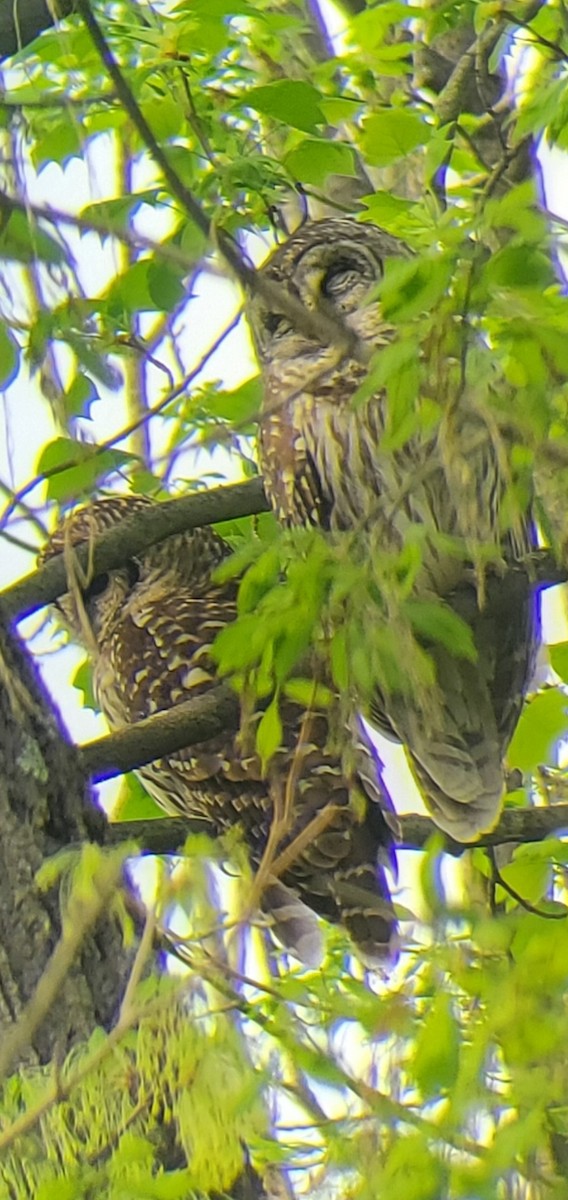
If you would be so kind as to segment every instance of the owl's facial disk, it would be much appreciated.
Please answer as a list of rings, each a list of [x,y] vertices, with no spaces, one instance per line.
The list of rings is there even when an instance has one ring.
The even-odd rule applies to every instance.
[[[122,611],[138,581],[141,569],[134,559],[122,568],[95,576],[87,586],[78,593],[69,592],[60,597],[55,606],[69,631],[93,653],[92,634],[97,645],[101,642],[115,619]],[[88,624],[85,629],[85,617]]]
[[[406,255],[406,247],[384,232],[348,219],[330,219],[305,226],[277,251],[264,269],[271,280],[301,303],[307,311],[326,314],[365,341],[373,341],[374,326],[378,324],[378,306],[368,303],[370,295],[383,275],[383,264],[386,257]],[[269,310],[260,299],[254,298],[250,305],[250,315],[259,357],[263,362],[290,357],[313,346],[314,353],[321,354],[321,344],[313,342],[302,329],[294,326],[289,317],[275,310]]]
[[[97,646],[130,605],[136,606],[144,596],[163,585],[173,567],[177,585],[197,595],[211,588],[211,573],[231,550],[219,535],[207,526],[168,537],[135,557],[128,559],[125,564],[108,572],[100,572],[86,581],[82,569],[74,569],[71,557],[67,571],[74,582],[67,593],[59,598],[56,606],[68,629],[94,654]],[[141,496],[117,495],[96,500],[65,518],[55,530],[40,556],[40,564],[60,553],[68,553],[74,547],[91,543],[107,530],[157,502]]]

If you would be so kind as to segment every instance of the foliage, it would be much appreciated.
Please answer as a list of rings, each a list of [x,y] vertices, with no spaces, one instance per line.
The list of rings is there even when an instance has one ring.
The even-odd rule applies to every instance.
[[[91,5],[132,97],[178,178],[204,212],[210,239],[170,186],[113,86],[80,13],[20,51],[4,75],[0,123],[6,163],[2,181],[0,381],[8,396],[26,397],[32,423],[49,405],[52,431],[35,464],[35,476],[1,484],[6,501],[0,532],[29,545],[57,506],[122,486],[157,496],[255,472],[254,432],[260,392],[257,379],[222,381],[208,351],[196,362],[197,300],[204,273],[224,271],[223,236],[257,257],[304,211],[353,210],[406,241],[414,255],[387,270],[378,297],[398,336],[373,362],[356,402],[383,387],[388,418],[385,445],[398,450],[416,433],[438,429],[462,390],[493,419],[496,443],[511,439],[508,519],[512,527],[536,477],[543,528],[559,555],[568,539],[564,499],[568,465],[567,308],[557,261],[566,222],[539,204],[532,156],[539,139],[560,151],[568,145],[565,14],[561,3],[462,3],[343,5],[344,37],[332,48],[310,5],[262,0],[195,0],[157,6],[118,0]],[[245,1142],[256,1165],[287,1166],[299,1195],[399,1200],[563,1196],[567,1178],[566,849],[561,840],[517,848],[499,871],[481,850],[452,871],[434,842],[421,863],[422,893],[399,962],[386,974],[364,976],[336,930],[329,930],[323,969],[305,972],[266,955],[256,934],[250,971],[230,929],[217,928],[206,869],[193,865],[167,903],[185,904],[194,923],[182,946],[187,979],[145,979],[130,999],[130,1025],[77,1048],[57,1073],[77,1083],[0,1156],[0,1197],[171,1197],[233,1188]],[[363,555],[355,537],[337,549],[313,532],[278,535],[271,517],[230,522],[223,530],[237,550],[226,570],[242,574],[238,622],[216,642],[220,666],[265,703],[257,747],[266,760],[278,745],[280,694],[306,697],[301,657],[314,644],[340,688],[365,690],[378,675],[390,689],[433,689],[432,665],[423,642],[437,640],[463,656],[472,655],[466,628],[441,605],[419,604],[410,595],[423,555],[422,531],[398,554]],[[567,645],[551,653],[557,680],[527,705],[511,750],[511,765],[533,776],[527,794],[548,798],[565,783],[549,772],[566,729]],[[1,1129],[41,1104],[46,1075],[24,1070],[4,1084]],[[79,213],[38,199],[50,178],[65,186],[80,168],[82,184],[99,174]],[[146,815],[145,799],[130,788],[121,815]],[[482,580],[488,548],[469,547]],[[475,81],[462,53],[475,37]],[[505,70],[516,77],[512,97],[503,99]],[[163,1166],[173,1142],[181,1165]],[[445,451],[453,458],[450,421]],[[222,327],[211,348],[229,338]],[[370,606],[372,630],[361,619]]]

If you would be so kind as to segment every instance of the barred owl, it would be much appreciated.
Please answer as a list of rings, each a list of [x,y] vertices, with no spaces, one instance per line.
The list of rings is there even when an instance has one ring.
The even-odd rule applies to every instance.
[[[412,594],[415,599],[443,601],[471,627],[477,660],[454,656],[436,640],[423,641],[435,667],[436,693],[427,698],[383,686],[378,678],[369,716],[385,734],[405,743],[410,763],[435,822],[458,841],[470,842],[498,820],[504,789],[504,758],[516,725],[534,660],[538,621],[527,577],[506,572],[506,561],[520,557],[531,547],[531,519],[523,512],[508,520],[504,499],[510,479],[506,446],[470,387],[445,405],[440,395],[441,418],[435,431],[413,432],[399,449],[384,444],[387,398],[379,388],[366,402],[350,403],[366,376],[371,355],[396,337],[374,296],[387,259],[409,257],[407,248],[383,230],[351,220],[333,218],[307,224],[272,255],[262,274],[311,313],[325,314],[346,332],[346,340],[322,345],[259,294],[249,296],[248,312],[261,369],[264,394],[259,436],[261,469],[274,512],[284,525],[319,525],[337,540],[346,529],[357,534],[365,556],[400,550],[410,538],[422,557]],[[477,587],[473,565],[481,560],[487,562],[485,598]],[[373,615],[366,610],[360,620],[370,629]]]
[[[244,750],[237,735],[228,732],[140,768],[137,773],[152,797],[170,814],[204,817],[221,834],[239,824],[254,864],[259,862],[267,841],[275,806],[282,803],[291,778],[294,782],[291,819],[277,850],[280,854],[326,805],[331,805],[329,824],[300,852],[280,882],[273,878],[262,897],[280,940],[309,961],[316,923],[304,906],[333,922],[341,922],[365,958],[375,959],[389,942],[395,920],[384,867],[395,867],[392,845],[397,823],[384,790],[380,790],[377,756],[361,725],[358,731],[351,773],[329,747],[328,711],[315,708],[309,712],[288,700],[282,705],[283,744],[263,772],[257,755]],[[82,606],[72,588],[57,604],[70,632],[85,643],[92,656],[95,696],[113,731],[208,691],[218,682],[211,646],[216,634],[236,617],[237,582],[215,583],[211,574],[231,550],[210,527],[170,537],[114,571],[94,577],[82,590]],[[96,501],[74,513],[59,525],[42,556],[44,560],[72,545],[85,542],[152,502],[144,498],[120,495]]]

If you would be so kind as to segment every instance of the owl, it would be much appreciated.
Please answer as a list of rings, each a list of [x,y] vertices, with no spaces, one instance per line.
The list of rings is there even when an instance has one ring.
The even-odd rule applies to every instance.
[[[378,959],[392,937],[394,914],[385,869],[395,867],[393,837],[398,827],[387,792],[379,787],[380,763],[360,723],[349,770],[330,746],[330,711],[315,705],[309,711],[288,699],[282,704],[283,743],[264,770],[256,753],[243,745],[240,734],[230,731],[144,766],[137,773],[149,793],[168,814],[204,817],[219,835],[239,826],[254,865],[260,862],[276,814],[288,813],[276,853],[284,852],[325,808],[329,818],[292,860],[281,880],[272,877],[261,900],[281,942],[309,962],[320,931],[309,911],[344,926],[365,959]],[[208,527],[172,536],[111,572],[78,580],[58,602],[59,611],[72,635],[85,644],[92,658],[94,693],[113,731],[209,691],[219,683],[212,647],[216,634],[236,618],[238,582],[214,583],[214,572],[231,551],[219,535]],[[152,502],[144,498],[121,495],[98,500],[72,513],[56,530],[42,556],[44,560],[90,540]]]
[[[407,247],[386,232],[351,219],[332,218],[306,224],[269,258],[262,274],[312,313],[326,314],[346,335],[322,345],[256,293],[248,297],[248,314],[264,383],[259,435],[260,461],[266,490],[278,519],[287,526],[316,525],[337,541],[348,531],[368,561],[385,552],[397,555],[410,541],[421,556],[410,596],[415,600],[441,603],[468,624],[475,653],[458,657],[436,639],[421,638],[435,671],[436,686],[426,695],[388,687],[377,678],[367,715],[384,734],[405,744],[410,763],[435,822],[458,842],[470,842],[497,823],[504,792],[504,758],[516,725],[532,669],[539,630],[535,602],[527,577],[507,571],[507,562],[524,556],[533,543],[530,516],[522,512],[511,519],[505,500],[510,478],[507,450],[484,407],[466,386],[445,405],[441,395],[438,427],[414,432],[394,451],[385,438],[388,398],[380,388],[366,401],[352,400],[367,376],[369,359],[395,340],[396,332],[383,317],[376,294],[387,260],[409,258]],[[373,628],[373,612],[366,608],[360,618],[367,636]],[[473,565],[486,562],[482,587]]]

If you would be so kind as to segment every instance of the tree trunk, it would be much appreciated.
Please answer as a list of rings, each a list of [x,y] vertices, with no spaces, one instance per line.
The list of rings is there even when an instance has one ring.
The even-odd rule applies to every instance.
[[[103,823],[95,809],[88,811],[85,780],[79,768],[77,753],[64,737],[61,722],[53,710],[30,658],[17,637],[0,627],[0,1045],[7,1030],[15,1022],[30,999],[62,932],[58,888],[41,891],[34,878],[43,861],[62,847],[93,836]],[[112,1024],[130,965],[115,923],[105,918],[87,939],[62,985],[57,1001],[35,1034],[26,1054],[27,1061],[47,1063],[56,1050],[59,1057],[75,1040],[86,1038],[97,1024],[108,1028]]]
[[[60,18],[70,15],[73,9],[73,0],[57,0],[56,5],[48,4],[46,0],[14,0],[3,0],[0,4],[0,59],[10,56],[33,41],[42,31],[53,24],[53,9]]]

